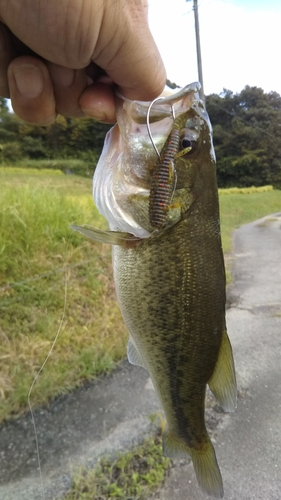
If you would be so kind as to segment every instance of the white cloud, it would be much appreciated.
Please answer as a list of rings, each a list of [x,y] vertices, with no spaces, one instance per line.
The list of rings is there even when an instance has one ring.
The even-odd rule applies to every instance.
[[[199,5],[199,14],[204,85],[206,95],[213,92],[218,93],[225,87],[238,93],[245,85],[260,86],[266,91],[275,90],[281,94],[281,74],[279,53],[281,49],[281,9],[271,9],[267,6],[259,9],[250,8],[246,1],[242,6],[233,1],[225,0],[203,0]],[[186,2],[182,0],[169,0],[165,2],[158,0],[150,0],[149,16],[151,29],[165,63],[170,80],[175,81],[181,86],[197,79],[197,69],[194,24],[194,16],[192,10],[193,2]]]

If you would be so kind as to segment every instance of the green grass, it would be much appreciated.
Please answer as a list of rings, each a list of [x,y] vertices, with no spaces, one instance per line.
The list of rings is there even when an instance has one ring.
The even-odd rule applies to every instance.
[[[265,185],[267,186],[262,186],[258,187],[254,186],[245,188],[237,188],[237,187],[218,189],[219,194],[225,195],[230,194],[245,194],[262,193],[270,191],[273,191],[273,186],[269,185]]]
[[[58,169],[53,169],[50,173],[50,169],[44,168],[41,169],[37,168],[28,168],[28,174],[27,173],[27,169],[23,167],[17,166],[19,167],[0,167],[0,172],[1,180],[2,178],[5,182],[5,177],[7,182],[7,178],[8,176],[8,180],[12,175],[15,179],[15,175],[22,175],[26,178],[27,174],[29,178],[34,175],[38,176],[45,176],[51,174],[52,176],[55,175],[64,175],[63,171]]]
[[[99,227],[104,224],[91,200],[91,182],[86,179],[48,174],[44,176],[1,172],[0,225],[0,361],[0,421],[12,415],[17,415],[27,409],[27,394],[32,381],[48,352],[58,329],[64,307],[65,283],[67,284],[67,298],[65,316],[59,338],[51,357],[33,390],[32,401],[34,405],[45,403],[49,398],[71,389],[83,381],[94,377],[111,369],[125,355],[126,333],[116,301],[112,280],[111,257],[110,247],[88,241],[70,229],[70,224],[89,223]]]
[[[59,170],[43,169],[15,167],[0,167],[0,172],[1,188],[3,186],[20,188],[27,185],[31,186],[33,188],[47,188],[59,193],[60,194],[65,194],[74,195],[78,197],[83,196],[90,196],[92,187],[92,179],[87,179],[73,175],[65,175]]]
[[[98,464],[94,469],[79,469],[74,476],[71,490],[64,498],[64,500],[99,500],[103,499],[112,500],[126,500],[130,499],[139,500],[145,500],[159,489],[164,481],[166,473],[171,461],[163,455],[161,438],[159,436],[154,438],[150,438],[144,441],[143,444],[127,452],[119,454],[117,459],[107,458],[102,458]]]
[[[233,230],[245,224],[265,216],[265,215],[281,211],[281,190],[272,190],[274,191],[259,192],[255,192],[246,196],[239,194],[231,194],[225,195],[221,191],[220,198],[221,228],[224,253],[230,252],[231,248],[231,237]]]
[[[60,334],[52,355],[34,387],[32,395],[33,406],[46,403],[50,398],[72,389],[85,381],[108,371],[125,356],[127,335],[115,298],[111,264],[111,248],[88,240],[70,229],[70,224],[90,224],[103,228],[104,222],[93,205],[91,195],[92,183],[89,179],[73,176],[59,175],[50,171],[46,174],[22,169],[0,169],[1,196],[0,201],[0,413],[0,421],[27,410],[27,395],[33,379],[48,353],[58,329],[64,307],[65,283],[67,284],[67,297],[65,315]],[[281,210],[281,191],[254,192],[246,196],[239,194],[220,194],[223,244],[225,253],[231,250],[231,232],[244,223]]]

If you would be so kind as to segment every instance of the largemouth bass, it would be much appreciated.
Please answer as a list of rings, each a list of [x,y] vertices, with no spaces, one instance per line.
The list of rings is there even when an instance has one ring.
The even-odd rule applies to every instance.
[[[149,103],[131,102],[117,95],[117,123],[109,133],[94,177],[94,198],[100,211],[109,222],[110,231],[103,232],[89,227],[73,227],[95,240],[113,244],[114,277],[118,301],[130,335],[127,352],[130,363],[145,367],[148,371],[163,408],[167,423],[163,438],[163,452],[170,457],[191,457],[199,484],[206,493],[219,498],[223,497],[223,485],[214,449],[207,432],[204,417],[205,395],[207,383],[224,411],[233,411],[236,406],[236,384],[232,351],[226,330],[225,311],[225,274],[220,231],[218,193],[210,122],[204,106],[197,96],[198,85],[191,84],[177,93],[156,102],[150,111],[151,135],[161,154],[157,157],[147,131],[146,118]],[[173,105],[174,119],[170,114]]]

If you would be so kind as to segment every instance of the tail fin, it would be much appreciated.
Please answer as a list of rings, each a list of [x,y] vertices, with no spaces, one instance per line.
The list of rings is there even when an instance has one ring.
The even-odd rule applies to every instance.
[[[199,486],[207,493],[212,496],[216,498],[222,498],[224,493],[223,492],[223,486],[221,474],[218,465],[214,449],[210,440],[203,449],[205,450],[200,451],[192,449],[190,453]]]
[[[165,455],[174,458],[184,458],[188,455],[191,457],[196,475],[198,483],[202,490],[207,493],[207,494],[216,498],[223,498],[223,486],[221,474],[218,465],[214,449],[210,440],[209,439],[200,450],[188,447],[183,441],[180,441],[168,430],[164,432],[163,439],[163,450]]]

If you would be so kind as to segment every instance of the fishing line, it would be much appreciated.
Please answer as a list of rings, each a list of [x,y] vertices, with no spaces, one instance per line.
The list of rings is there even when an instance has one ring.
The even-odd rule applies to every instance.
[[[64,294],[64,301],[63,310],[59,326],[57,332],[50,349],[42,365],[37,373],[34,378],[29,390],[27,399],[33,425],[35,438],[36,448],[37,457],[39,470],[41,486],[42,496],[43,500],[46,499],[44,487],[40,455],[38,436],[34,415],[30,399],[33,388],[51,355],[60,333],[63,323],[65,315],[67,298],[67,288],[68,278],[67,273],[65,273]]]
[[[259,131],[266,135],[267,135],[272,138],[276,138],[269,132],[268,132],[260,127],[250,124],[248,121],[242,118],[235,112],[231,112],[218,105],[212,102],[210,106],[213,106],[236,118],[241,121],[247,125],[251,128]],[[208,108],[208,104],[206,107]]]
[[[8,283],[8,284],[2,287],[0,287],[0,292],[5,291],[9,289],[14,288],[18,286],[24,285],[31,282],[37,281],[41,279],[49,277],[56,274],[61,273],[69,269],[73,269],[75,268],[89,263],[92,262],[92,259],[86,259],[88,260],[81,261],[75,264],[64,266],[48,272],[38,275],[36,275],[21,281]],[[2,303],[1,301],[0,306]]]

